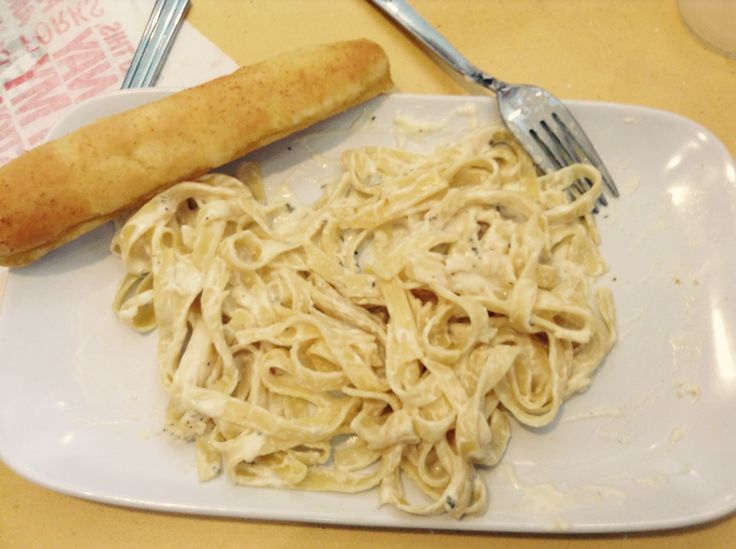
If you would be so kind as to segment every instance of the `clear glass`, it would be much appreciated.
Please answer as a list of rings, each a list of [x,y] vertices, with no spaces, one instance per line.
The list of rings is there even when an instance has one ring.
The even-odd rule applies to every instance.
[[[736,0],[678,0],[679,9],[682,16],[687,25],[693,33],[714,49],[729,57],[736,58]]]

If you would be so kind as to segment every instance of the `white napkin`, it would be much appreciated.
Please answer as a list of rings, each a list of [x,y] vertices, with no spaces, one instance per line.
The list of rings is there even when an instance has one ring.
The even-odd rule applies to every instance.
[[[85,99],[119,88],[151,12],[155,0],[98,0],[81,2],[77,0],[0,0],[0,166],[27,150],[44,142],[49,128],[64,111]],[[157,83],[156,87],[188,87],[231,72],[237,68],[237,64],[185,20],[181,27]],[[0,304],[4,291],[7,269],[0,267]]]

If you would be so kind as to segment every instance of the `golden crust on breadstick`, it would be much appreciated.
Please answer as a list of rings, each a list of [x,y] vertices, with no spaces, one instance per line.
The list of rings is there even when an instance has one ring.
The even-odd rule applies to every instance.
[[[323,45],[286,54],[238,70],[228,75],[121,114],[102,119],[71,134],[31,150],[0,169],[0,265],[18,266],[28,264],[53,249],[104,223],[124,211],[138,206],[158,192],[179,181],[194,178],[270,143],[387,91],[391,86],[388,60],[379,46],[366,39]]]

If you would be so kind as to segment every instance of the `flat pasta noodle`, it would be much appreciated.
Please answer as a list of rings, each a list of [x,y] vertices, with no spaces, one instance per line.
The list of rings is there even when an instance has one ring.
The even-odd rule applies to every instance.
[[[446,513],[458,518],[486,510],[489,497],[479,472],[501,460],[511,434],[510,417],[535,428],[552,422],[566,398],[584,389],[615,340],[615,313],[610,291],[593,285],[607,267],[598,250],[599,237],[590,211],[601,190],[601,177],[594,168],[580,163],[540,177],[528,156],[505,130],[489,126],[425,155],[376,146],[344,152],[344,172],[312,207],[295,209],[284,202],[267,203],[257,168],[248,164],[240,170],[244,180],[216,174],[176,185],[149,201],[118,230],[111,247],[128,269],[113,306],[120,319],[140,331],[159,328],[158,362],[163,386],[170,396],[166,429],[178,437],[196,441],[198,475],[205,481],[224,471],[237,484],[353,493],[377,487],[380,501],[416,515]],[[583,177],[592,183],[586,192],[570,201],[565,189]]]

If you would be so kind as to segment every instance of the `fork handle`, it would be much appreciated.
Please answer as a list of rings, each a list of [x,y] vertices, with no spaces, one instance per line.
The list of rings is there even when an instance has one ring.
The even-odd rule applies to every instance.
[[[407,2],[403,0],[372,0],[370,1],[384,12],[407,31],[431,50],[450,66],[468,79],[490,89],[496,93],[507,86],[507,84],[481,71],[466,58]]]

